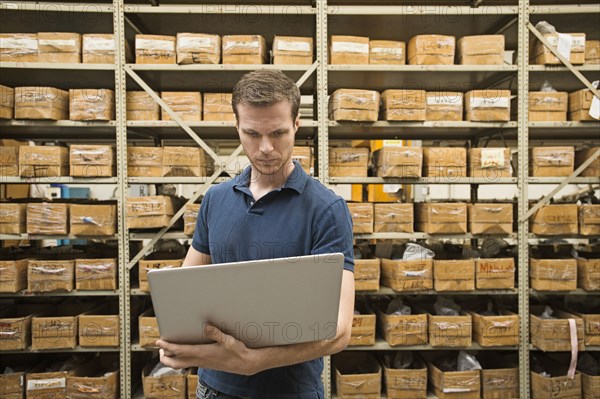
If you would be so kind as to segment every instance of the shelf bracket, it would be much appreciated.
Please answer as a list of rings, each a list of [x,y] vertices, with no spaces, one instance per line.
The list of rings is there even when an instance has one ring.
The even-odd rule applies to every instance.
[[[296,83],[296,85],[300,88],[306,81],[316,70],[319,65],[319,61],[315,61],[311,66],[302,76]]]

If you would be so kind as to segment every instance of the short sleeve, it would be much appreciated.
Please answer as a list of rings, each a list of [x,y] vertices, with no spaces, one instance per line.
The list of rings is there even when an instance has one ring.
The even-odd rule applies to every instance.
[[[349,210],[345,201],[341,197],[334,202],[313,222],[315,225],[313,231],[313,247],[310,254],[319,254],[340,252],[344,254],[344,269],[354,272],[353,234],[352,229],[352,221]]]
[[[208,230],[208,211],[209,207],[210,189],[205,195],[201,203],[197,218],[196,225],[192,240],[192,247],[197,251],[205,254],[210,255],[209,241]]]

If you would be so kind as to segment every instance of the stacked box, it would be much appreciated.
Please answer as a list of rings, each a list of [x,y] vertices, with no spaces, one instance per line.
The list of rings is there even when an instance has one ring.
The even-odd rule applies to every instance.
[[[530,284],[533,289],[541,291],[568,291],[577,289],[577,263],[575,259],[538,259],[532,258],[530,261]]]
[[[193,177],[206,176],[206,163],[204,151],[197,147],[169,147],[163,147],[162,168],[162,176],[184,176]]]
[[[394,368],[390,358],[386,358],[383,365],[384,377],[387,398],[392,399],[426,399],[427,395],[427,369],[420,361],[412,367],[408,369],[400,369]]]
[[[27,290],[30,292],[45,292],[62,291],[71,292],[74,287],[74,261],[70,260],[30,260],[27,261],[27,275],[28,285]]]
[[[72,399],[84,399],[88,398],[101,399],[114,399],[118,398],[119,375],[119,371],[117,370],[107,372],[96,369],[80,376],[71,375],[67,377],[67,398]]]
[[[110,310],[105,308],[93,310],[83,315],[79,316],[79,327],[78,331],[79,343],[80,347],[118,347],[120,334],[119,325],[119,318],[118,311]]]
[[[463,203],[415,203],[416,230],[431,234],[466,234],[467,230],[467,204]]]
[[[585,55],[586,37],[585,33],[570,33],[571,42],[570,56],[566,57],[572,65],[579,65],[585,63]],[[530,62],[534,64],[549,65],[561,65],[562,63],[557,57],[553,55],[549,48],[536,39],[531,52]],[[559,33],[544,33],[543,36],[549,43],[552,48],[556,49],[559,44]]]
[[[177,33],[176,40],[176,47],[177,63],[182,65],[189,64],[219,64],[221,55],[221,39],[219,35],[195,33]]]
[[[36,366],[34,369],[27,373],[26,380],[26,397],[29,399],[45,399],[49,398],[56,399],[67,399],[67,378],[72,375],[80,373],[81,364],[79,359],[72,358],[62,363],[53,364],[48,368],[49,363],[41,363],[39,367]]]
[[[425,94],[425,90],[386,90],[381,94],[382,106],[382,118],[389,121],[424,121],[426,116]]]
[[[351,346],[375,345],[375,331],[376,317],[372,310],[366,306],[359,306],[356,308],[360,310],[360,314],[354,314],[353,318],[350,341],[348,345]]]
[[[453,147],[425,147],[423,150],[423,161],[424,177],[431,177],[446,178],[467,177],[467,155],[465,148]]]
[[[333,358],[333,365],[335,372],[335,379],[337,391],[337,396],[341,399],[355,398],[370,399],[379,399],[381,394],[382,373],[380,364],[371,354],[364,352],[345,352],[337,354]]]
[[[513,232],[513,203],[478,203],[476,204],[468,204],[468,211],[469,229],[472,234],[494,234],[507,235]]]
[[[33,316],[31,325],[32,337],[31,350],[49,349],[74,349],[77,345],[78,329],[79,317],[91,309],[89,304],[62,304],[57,307],[52,307],[40,314]]]
[[[152,307],[144,312],[139,316],[139,343],[141,347],[156,347],[155,343],[160,337],[156,318]]]
[[[21,146],[19,149],[19,163],[20,175],[24,177],[48,177],[67,176],[69,171],[68,162],[68,149],[63,147],[53,146]]]
[[[162,177],[163,147],[127,147],[127,157],[128,177]]]
[[[2,326],[2,330],[3,334],[0,334],[0,354],[2,351],[21,350],[28,348],[31,343],[31,325],[32,319],[36,314],[26,307],[12,307],[4,306],[0,313],[0,322]]]
[[[475,289],[475,264],[473,259],[469,259],[465,260],[434,260],[434,287],[436,291],[470,291]]]
[[[410,39],[408,46],[408,60],[410,65],[451,65],[454,63],[455,49],[455,36],[431,35],[417,35]]]
[[[570,93],[568,98],[568,102],[569,120],[574,121],[595,121],[595,119],[589,114],[592,102],[594,96],[591,90],[587,89],[582,89],[577,91]]]
[[[581,378],[581,374],[577,371],[573,379],[567,376],[566,371],[559,376],[553,373],[549,376],[533,371],[530,372],[531,386],[531,399],[545,399],[549,398],[558,399],[570,399],[581,398],[582,389]]]
[[[135,46],[136,64],[176,64],[176,51],[175,47],[176,41],[176,36],[154,35],[150,35],[136,34],[135,41]]]
[[[369,64],[388,65],[404,65],[406,62],[406,46],[405,42],[384,40],[369,40]]]
[[[161,269],[167,269],[178,268],[182,266],[182,259],[173,259],[171,260],[139,260],[139,286],[141,291],[148,292],[150,291],[150,287],[147,279],[147,275],[150,270]]]
[[[568,92],[552,92],[534,91],[529,93],[529,112],[528,117],[530,122],[535,122],[540,121],[544,122],[549,121],[567,121],[568,99]]]
[[[190,399],[197,399],[196,390],[197,392],[198,380],[198,369],[194,367],[189,369],[189,373],[187,375],[187,398]]]
[[[115,120],[115,106],[114,91],[109,89],[72,89],[68,91],[70,97],[69,114],[70,120],[74,120],[91,121],[95,120],[102,121]]]
[[[201,204],[187,204],[183,215],[184,225],[184,234],[188,235],[190,236],[194,234],[195,229],[197,222],[198,215],[200,208]]]
[[[582,253],[580,258],[577,259],[577,283],[578,287],[588,291],[600,290],[600,259],[590,257]]]
[[[426,120],[431,121],[463,121],[463,93],[459,92],[426,92]]]
[[[145,398],[152,399],[186,399],[186,373],[176,374],[168,374],[157,377],[151,377],[149,374],[156,364],[157,363],[152,363],[144,367],[142,374],[143,393]]]
[[[409,315],[391,315],[386,313],[383,308],[377,306],[376,310],[378,327],[386,342],[391,346],[401,346],[424,345],[428,343],[428,327],[427,314],[416,309],[413,309],[413,313]]]
[[[433,259],[412,260],[406,261],[401,260],[381,259],[381,284],[399,292],[429,290],[433,288]]]
[[[475,312],[470,312],[473,319],[473,338],[481,347],[510,346],[519,346],[519,315],[507,310],[500,309],[499,315],[492,316],[488,316]]]
[[[304,65],[313,63],[313,38],[311,37],[275,36],[273,42],[273,64],[281,64]]]
[[[540,207],[532,217],[530,225],[532,233],[540,235],[573,235],[578,234],[578,210],[576,204],[547,204]]]
[[[1,85],[0,86],[0,119],[13,119],[14,115],[14,108],[15,92],[13,88]]]
[[[26,210],[27,216],[26,227],[27,234],[54,235],[64,235],[68,234],[68,204],[62,203],[28,203]]]
[[[582,149],[575,152],[575,168],[577,168],[583,164],[586,160],[592,157],[592,155],[596,153],[596,151],[600,151],[600,147],[591,147]],[[581,172],[580,177],[596,177],[600,176],[600,155],[586,168]]]
[[[600,391],[600,375],[593,376],[589,375],[584,372],[581,372],[582,390],[583,395],[583,399],[594,399]]]
[[[507,178],[512,176],[511,157],[511,152],[510,148],[470,148],[468,154],[469,176],[474,177],[482,177],[491,179],[500,178]]]
[[[519,397],[519,370],[518,365],[510,364],[498,364],[494,362],[492,364],[486,365],[484,367],[481,371],[481,377],[482,399],[510,399]]]
[[[306,146],[294,146],[292,153],[292,160],[295,160],[299,162],[302,168],[306,173],[311,174],[311,169],[314,169],[314,160],[312,154],[312,147]]]
[[[579,234],[584,235],[600,235],[600,204],[583,204],[578,207],[579,219]]]
[[[166,104],[184,121],[200,121],[202,117],[202,98],[200,92],[161,92],[161,97]],[[161,120],[172,120],[171,116],[167,113],[165,109],[161,109]]]
[[[260,35],[225,35],[222,40],[222,46],[223,64],[266,64],[268,56],[264,37]]]
[[[475,260],[475,279],[477,289],[514,289],[515,285],[515,265],[514,258],[479,258]]]
[[[36,33],[29,34],[25,33],[0,33],[0,62],[38,62],[38,42]]]
[[[468,91],[465,95],[465,116],[467,121],[498,121],[503,122],[510,121],[510,103],[511,95],[509,90],[496,90],[490,89],[488,90],[476,90]]]
[[[463,311],[461,311],[459,316],[441,316],[428,313],[428,320],[429,342],[432,347],[466,347],[471,346],[472,340],[472,319],[471,315]]]
[[[379,289],[380,275],[381,274],[380,267],[381,261],[379,258],[371,259],[359,259],[355,258],[354,270],[355,290],[358,291],[376,291]]]
[[[37,34],[38,40],[38,62],[49,63],[81,63],[81,34],[77,33],[55,32],[40,32]]]
[[[160,120],[160,106],[146,91],[127,91],[126,96],[126,114],[127,120],[136,121],[134,120],[155,121]]]
[[[397,177],[416,178],[421,177],[422,172],[423,154],[423,149],[420,147],[399,147],[385,146],[373,153],[373,162],[376,168],[377,177]]]
[[[457,58],[459,63],[465,65],[504,65],[505,38],[504,35],[476,35],[474,36],[464,36],[458,40]]]
[[[585,45],[585,64],[600,64],[600,40],[586,40]]]
[[[0,234],[21,234],[26,232],[26,210],[27,204],[17,203],[2,203],[0,207]]]
[[[0,397],[7,399],[23,399],[25,396],[25,383],[26,373],[32,368],[31,361],[29,362],[21,357],[20,359],[10,358],[5,360],[0,364],[0,368],[4,371],[0,376]],[[10,367],[10,370],[5,368]]]
[[[115,152],[113,146],[103,145],[71,145],[69,151],[69,156],[70,176],[77,177],[110,177],[116,175],[115,160]]]
[[[414,211],[412,203],[374,203],[374,232],[377,233],[383,232],[412,233],[414,232],[413,223],[414,225]]]
[[[600,345],[600,311],[583,312],[569,311],[573,314],[583,320],[585,338],[584,339],[584,344],[587,346],[596,346]]]
[[[559,310],[554,310],[552,315],[554,319],[544,319],[540,317],[545,307],[543,306],[535,305],[531,306],[530,323],[530,328],[531,344],[536,347],[544,351],[571,351],[571,331],[569,323],[569,319],[575,320],[578,348],[579,352],[584,350],[584,333],[583,320],[574,314]]]
[[[87,205],[81,204],[71,204],[69,212],[70,214],[70,232],[72,235],[95,236],[111,236],[116,234],[117,228],[116,218],[117,212],[116,205],[112,204],[91,204]]]
[[[113,34],[97,34],[82,34],[82,63],[108,64],[115,64],[115,40]]]
[[[369,64],[369,37],[332,35],[330,41],[330,55],[329,63],[333,65],[338,64]]]
[[[329,118],[336,121],[366,121],[375,122],[378,118],[380,95],[377,91],[353,89],[338,89],[331,95],[329,105]]]
[[[19,150],[17,146],[0,146],[0,176],[19,176],[18,157]]]
[[[480,394],[481,380],[479,370],[466,371],[462,372],[456,371],[444,371],[442,367],[432,362],[427,362],[430,385],[433,389],[433,393],[440,399],[480,399]]]
[[[107,259],[75,259],[75,279],[76,289],[84,291],[89,290],[117,290],[117,260],[115,259],[105,258]]]
[[[347,203],[352,218],[353,224],[353,233],[373,233],[374,212],[372,203]]]
[[[148,196],[142,197],[127,198],[126,203],[126,208],[127,224],[128,228],[160,228],[166,226],[175,213],[175,205],[173,199],[167,196]]]
[[[565,177],[570,175],[574,169],[574,147],[570,146],[565,147],[535,147],[530,149],[529,163],[530,175],[534,177]]]
[[[27,284],[27,260],[0,260],[0,270],[2,271],[0,274],[0,293],[16,293],[26,288]]]
[[[14,114],[16,119],[38,119],[61,120],[67,120],[69,111],[69,92],[51,87],[33,87],[19,87],[15,88],[15,110]]]
[[[235,121],[236,117],[232,107],[232,93],[204,93],[203,104],[203,120],[208,121]]]
[[[365,148],[333,147],[329,149],[329,173],[330,177],[367,177],[367,173],[369,157],[369,149]]]

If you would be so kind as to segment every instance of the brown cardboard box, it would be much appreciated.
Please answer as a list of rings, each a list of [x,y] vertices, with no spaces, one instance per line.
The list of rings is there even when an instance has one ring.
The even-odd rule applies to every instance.
[[[70,204],[70,233],[74,235],[91,236],[111,236],[116,234],[117,228],[116,222],[117,216],[117,212],[116,205],[112,204]]]
[[[372,310],[366,306],[362,306],[358,305],[356,309],[360,311],[360,315],[354,314],[353,319],[350,340],[348,346],[356,346],[375,345],[375,331],[376,317]]]
[[[374,203],[374,233],[385,232],[411,233],[415,231],[413,227],[414,222],[413,213],[414,215],[413,203]]]
[[[585,373],[581,371],[582,391],[583,395],[583,399],[594,399],[600,391],[600,376],[592,376]]]
[[[373,154],[373,162],[376,168],[377,176],[382,177],[397,177],[416,178],[421,177],[422,172],[423,154],[423,149],[420,147],[393,147],[389,146],[376,150]]]
[[[273,42],[273,64],[291,64],[296,65],[309,64],[313,64],[313,38],[310,37],[275,36]]]
[[[586,40],[585,45],[585,64],[600,64],[600,40]]]
[[[0,119],[14,119],[14,89],[6,86],[0,85]]]
[[[591,259],[577,258],[577,273],[578,287],[588,291],[600,290],[600,259]]]
[[[430,290],[433,288],[433,260],[431,259],[405,261],[401,260],[384,259],[381,259],[381,275],[382,277],[381,284],[398,292]]]
[[[371,354],[364,352],[343,352],[334,356],[332,361],[335,372],[335,379],[337,392],[337,396],[341,399],[355,398],[368,399],[379,399],[381,394],[382,373],[380,364]]]
[[[380,95],[377,91],[353,89],[338,89],[330,96],[329,109],[329,118],[338,121],[377,121],[380,101]]]
[[[355,287],[355,291],[376,291],[379,289],[380,275],[381,274],[380,267],[381,261],[378,257],[374,259],[355,259],[354,271]]]
[[[550,50],[543,44],[536,39],[532,47],[530,62],[534,64],[551,65],[561,65],[562,63],[558,58],[554,56]],[[569,60],[571,64],[576,65],[583,64],[585,61],[585,53],[586,33],[569,33],[571,36],[572,42]],[[558,33],[545,33],[543,36],[553,48],[557,48],[558,44]]]
[[[423,150],[423,168],[425,177],[452,178],[467,176],[467,154],[465,148],[455,147],[425,147]]]
[[[75,259],[75,274],[76,290],[117,290],[117,259],[105,258],[107,259]]]
[[[595,313],[587,312],[585,313],[581,312],[571,311],[571,313],[578,317],[582,319],[584,324],[584,336],[585,334],[584,342],[586,346],[596,346],[600,345],[600,310]]]
[[[83,399],[87,398],[102,399],[117,399],[119,396],[118,392],[119,382],[119,371],[117,370],[106,372],[106,370],[101,371],[97,369],[92,372],[87,373],[83,376],[77,376],[71,375],[67,377],[67,398],[72,399]]]
[[[118,347],[120,334],[119,325],[119,316],[117,312],[106,309],[98,309],[90,312],[79,317],[79,328],[78,332],[79,340],[80,347]]]
[[[68,149],[63,147],[53,146],[21,146],[19,149],[19,161],[20,175],[24,177],[45,177],[68,176]]]
[[[576,204],[548,204],[542,206],[532,217],[530,225],[532,233],[540,235],[561,235],[578,234],[578,210]]]
[[[492,180],[498,178],[507,178],[512,176],[511,157],[511,148],[470,148],[468,151],[469,176],[474,177],[483,177]]]
[[[127,228],[159,228],[165,226],[176,212],[174,202],[172,198],[167,196],[148,196],[142,197],[127,198],[126,202]]]
[[[423,363],[419,361],[411,369],[397,369],[393,367],[391,354],[384,357],[383,367],[386,395],[387,399],[426,399],[427,395],[427,370]]]
[[[0,176],[19,176],[18,159],[18,147],[14,146],[0,146]]]
[[[373,226],[374,212],[372,203],[347,203],[352,218],[353,224],[353,233],[373,233]]]
[[[38,40],[38,62],[49,63],[81,63],[81,34],[77,33],[55,32],[40,32],[37,34]]]
[[[428,334],[427,313],[422,313],[418,309],[413,309],[413,314],[407,315],[393,315],[387,314],[384,308],[380,306],[376,308],[378,327],[385,341],[391,346],[399,346],[426,345],[428,341]]]
[[[577,289],[577,263],[575,259],[536,259],[532,258],[530,261],[530,279],[531,287],[540,291],[568,291]]]
[[[306,173],[311,174],[311,168],[314,169],[314,159],[312,155],[312,147],[308,146],[294,146],[292,153],[292,160],[295,160],[299,162]]]
[[[90,121],[95,120],[102,121],[115,120],[115,108],[114,91],[109,89],[69,89],[70,103],[69,110],[70,120],[79,120]]]
[[[568,92],[549,92],[533,91],[529,93],[529,122],[544,121],[567,121],[568,99]]]
[[[507,235],[513,232],[513,203],[477,203],[475,204],[468,204],[468,211],[469,229],[472,234],[496,234]]]
[[[491,89],[487,90],[476,90],[468,91],[465,95],[465,115],[467,121],[510,121],[511,102],[510,101],[511,95],[509,90],[498,90]]]
[[[206,176],[206,163],[204,151],[198,147],[175,147],[167,146],[163,148],[162,176],[186,176],[193,177]]]
[[[409,64],[415,65],[452,65],[454,62],[455,48],[455,36],[431,35],[418,35],[411,38],[408,45],[408,58]]]
[[[55,366],[50,368],[51,371],[44,371],[48,369],[40,368],[49,364],[43,362],[38,370],[38,366],[26,374],[26,397],[29,399],[67,399],[67,380],[68,376],[78,373],[78,367],[81,367],[81,363],[70,365],[67,370],[61,371],[57,369],[64,364],[59,363]]]
[[[200,92],[161,92],[161,97],[166,104],[184,121],[200,121],[202,118],[202,98]],[[169,114],[165,110],[161,108],[161,120],[172,120]]]
[[[600,235],[600,204],[584,204],[578,206],[579,220],[579,234],[584,235]]]
[[[463,203],[415,203],[416,230],[431,234],[466,234],[467,230],[467,204]]]
[[[2,203],[0,207],[0,234],[21,234],[26,232],[26,204],[18,203]]]
[[[27,260],[0,260],[0,293],[16,293],[26,288],[27,284]]]
[[[427,362],[430,385],[435,395],[440,399],[480,399],[480,394],[481,380],[479,370],[467,371],[462,372],[456,371],[445,371],[434,362]]]
[[[575,156],[575,168],[579,167],[597,151],[600,150],[600,147],[592,147],[590,148],[586,148],[576,151]],[[581,172],[580,177],[596,177],[600,176],[600,157],[598,157],[585,169]]]
[[[69,92],[51,87],[35,87],[31,86],[27,87],[15,87],[15,119],[37,119],[64,120],[68,120],[69,104]]]
[[[382,113],[383,119],[390,121],[424,121],[426,116],[425,94],[425,90],[386,90],[381,94],[382,106]]]
[[[473,319],[473,340],[483,347],[510,346],[519,346],[519,315],[507,310],[500,310],[498,316],[486,316],[476,312],[469,312]]]
[[[182,65],[189,64],[219,64],[221,55],[221,40],[220,35],[195,33],[177,33],[176,39],[177,39],[176,47],[177,63]]]
[[[36,33],[2,33],[0,36],[0,62],[38,62],[38,42]]]
[[[431,121],[463,121],[463,93],[459,92],[426,92],[426,120]]]
[[[222,39],[222,46],[223,64],[266,64],[268,58],[265,39],[260,35],[225,35]]]
[[[71,292],[74,287],[74,261],[70,260],[33,260],[31,259],[27,261],[27,269],[28,285],[27,290],[30,292],[45,292],[62,291]]]
[[[190,399],[197,399],[196,393],[198,384],[198,369],[194,367],[189,369],[189,373],[187,375],[187,398]]]
[[[390,65],[402,65],[406,64],[406,46],[405,42],[384,40],[369,40],[369,64]]]
[[[203,120],[208,121],[235,121],[236,119],[232,106],[232,93],[204,93],[203,98]]]
[[[42,235],[46,234],[51,235],[64,235],[68,234],[68,204],[60,203],[28,203],[26,210],[27,215],[26,230],[28,234],[38,234]]]
[[[531,399],[545,399],[549,398],[558,399],[574,399],[581,398],[582,387],[581,384],[581,374],[577,371],[573,380],[565,374],[565,375],[556,376],[555,374],[551,374],[551,377],[547,377],[537,372],[532,371],[530,372],[531,384]]]
[[[200,208],[201,204],[187,204],[183,215],[184,225],[184,234],[191,236],[194,234],[195,229],[197,222],[198,215]]]
[[[113,34],[82,34],[82,62],[85,63],[108,64],[115,64],[115,42]]]
[[[156,361],[145,366],[142,373],[143,393],[145,398],[152,399],[165,399],[169,398],[176,399],[186,399],[186,373],[174,375],[166,375],[158,377],[150,377],[149,375],[151,371],[156,364]]]
[[[141,291],[149,292],[150,290],[149,284],[147,278],[148,271],[156,269],[167,269],[178,268],[182,266],[182,259],[174,259],[170,260],[139,260],[139,286]]]
[[[466,260],[434,260],[434,289],[437,291],[470,291],[475,289],[475,264],[473,259]]]
[[[576,328],[578,347],[579,352],[584,350],[584,327],[583,320],[571,313],[559,310],[553,309],[553,319],[542,319],[540,316],[544,310],[545,306],[540,305],[531,306],[530,323],[530,330],[531,344],[536,347],[544,351],[571,351],[571,341],[570,328],[568,319],[574,319],[576,324]]]
[[[481,377],[482,399],[510,399],[519,397],[519,368],[515,366],[516,367],[488,368],[481,369]]]
[[[155,311],[151,308],[143,312],[139,317],[139,343],[141,347],[152,347],[152,348],[156,347],[155,343],[160,337],[156,318],[154,312]]]
[[[535,147],[530,149],[529,163],[530,175],[534,177],[565,177],[570,175],[574,169],[574,147],[570,146],[565,147]]]
[[[30,308],[19,306],[13,307],[3,306],[0,316],[0,322],[3,334],[0,334],[0,354],[2,351],[21,350],[28,348],[31,343],[31,325],[32,319],[36,314]]]
[[[332,35],[330,38],[330,45],[329,62],[331,65],[340,64],[369,64],[369,37],[336,35]]]
[[[479,258],[475,260],[475,269],[476,289],[514,289],[515,283],[515,263],[513,258]]]
[[[175,47],[176,41],[176,36],[154,35],[150,35],[136,34],[135,39],[135,46],[136,64],[176,64],[176,51]]]
[[[365,148],[335,147],[331,147],[329,150],[329,174],[333,177],[343,177],[347,176],[366,177],[367,173],[369,157],[369,150]]]
[[[110,177],[116,175],[115,160],[115,152],[113,147],[108,145],[74,145],[70,145],[69,154],[70,176],[77,177]]]
[[[568,107],[570,119],[568,120],[573,120],[577,121],[586,120],[594,121],[595,119],[590,116],[589,112],[593,98],[593,93],[588,89],[582,89],[574,92],[569,93],[568,100],[569,105]],[[577,118],[573,118],[574,115]]]
[[[472,340],[472,319],[471,315],[463,311],[461,311],[459,316],[441,316],[428,313],[428,320],[429,342],[432,347],[466,347],[471,346]]]
[[[156,121],[160,120],[160,106],[146,91],[127,91],[126,98],[127,119],[132,121],[137,120],[152,121]]]
[[[128,175],[130,177],[158,177],[162,176],[163,148],[161,147],[128,147],[127,150],[128,161],[127,159]]]
[[[505,38],[504,35],[476,35],[474,36],[465,36],[459,39],[457,45],[457,56],[459,64],[480,65],[504,65]]]
[[[6,373],[0,374],[0,396],[4,399],[23,399],[25,394],[25,382],[26,374],[32,367],[30,362],[23,361],[23,358],[10,358],[5,360],[4,360],[0,366]],[[10,367],[11,370],[6,370],[6,367]]]
[[[31,350],[52,349],[74,349],[77,345],[79,317],[91,309],[90,304],[62,304],[56,307],[52,307],[45,311],[33,317],[31,327],[32,337]]]

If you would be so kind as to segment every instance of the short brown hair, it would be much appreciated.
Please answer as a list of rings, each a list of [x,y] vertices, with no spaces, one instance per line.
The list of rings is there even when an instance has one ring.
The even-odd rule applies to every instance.
[[[242,104],[246,104],[258,107],[272,105],[285,100],[291,104],[292,119],[295,120],[299,113],[300,101],[300,90],[294,81],[284,74],[281,70],[269,69],[259,69],[246,74],[236,83],[233,89],[232,100],[232,106],[237,119],[238,117],[237,105]]]

